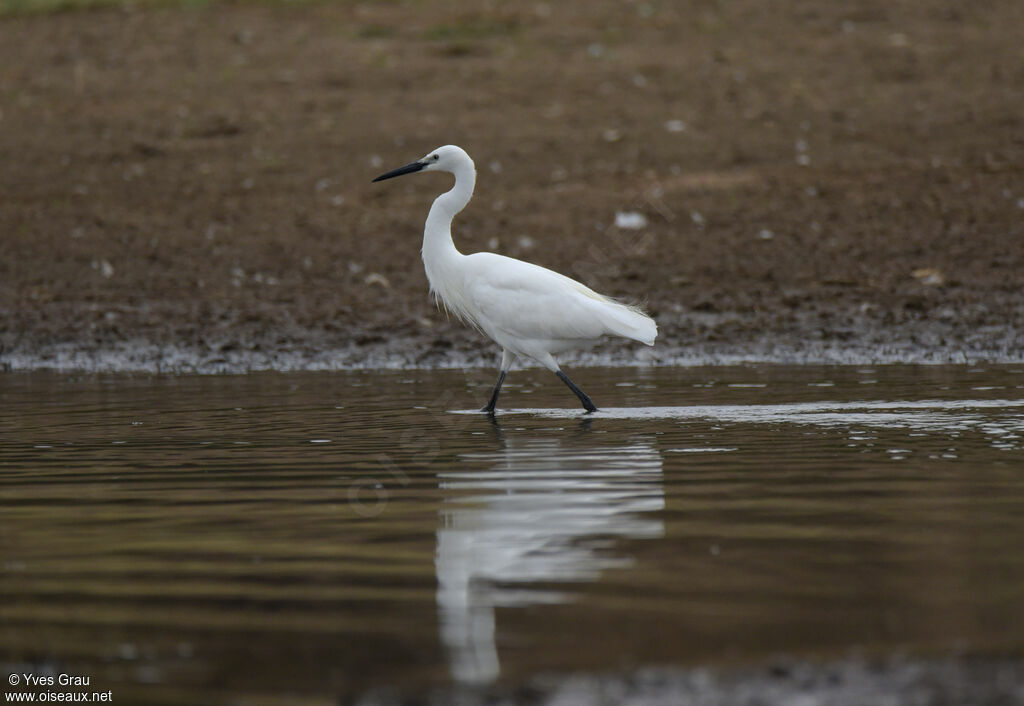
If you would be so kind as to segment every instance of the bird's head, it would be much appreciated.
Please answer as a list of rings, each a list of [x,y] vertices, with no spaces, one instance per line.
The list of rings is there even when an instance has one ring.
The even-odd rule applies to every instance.
[[[453,145],[446,145],[433,150],[423,157],[409,164],[392,170],[373,179],[374,182],[380,181],[411,173],[423,171],[441,171],[454,173],[467,167],[472,169],[473,163],[468,154],[460,147]]]

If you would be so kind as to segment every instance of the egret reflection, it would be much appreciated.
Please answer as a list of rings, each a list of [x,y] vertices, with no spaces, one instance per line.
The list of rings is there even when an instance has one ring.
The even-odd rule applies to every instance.
[[[568,601],[572,587],[559,591],[536,589],[533,584],[569,583],[595,580],[606,570],[630,566],[632,559],[617,548],[614,539],[661,538],[664,534],[663,521],[654,513],[665,508],[661,456],[653,445],[643,440],[621,446],[601,446],[590,439],[500,437],[501,448],[497,452],[464,454],[459,457],[467,469],[440,473],[440,487],[447,493],[437,532],[436,569],[438,584],[437,594],[441,639],[448,652],[451,674],[457,681],[478,683],[492,680],[501,672],[496,643],[495,608]]]

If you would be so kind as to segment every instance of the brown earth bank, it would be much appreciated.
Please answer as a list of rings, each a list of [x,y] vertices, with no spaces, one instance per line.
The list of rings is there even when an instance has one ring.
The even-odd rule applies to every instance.
[[[452,3],[218,4],[196,8],[121,8],[0,18],[0,367],[215,370],[492,363],[496,347],[435,311],[418,255],[422,224],[432,198],[449,184],[446,176],[420,175],[373,185],[369,179],[445,143],[460,143],[477,161],[476,199],[455,222],[455,242],[464,252],[491,249],[562,271],[609,295],[645,302],[662,331],[656,348],[611,344],[582,362],[1024,360],[1024,55],[1019,48],[1024,6],[1019,0],[895,0],[647,3],[573,0],[559,3]],[[616,226],[616,213],[641,213],[639,229]]]

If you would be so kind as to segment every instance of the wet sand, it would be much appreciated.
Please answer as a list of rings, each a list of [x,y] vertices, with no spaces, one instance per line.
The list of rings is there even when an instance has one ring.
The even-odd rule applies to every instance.
[[[462,144],[478,162],[477,198],[455,223],[456,244],[465,252],[489,249],[557,269],[613,296],[645,302],[662,330],[656,349],[613,344],[579,360],[583,363],[1020,361],[1024,355],[1024,124],[1024,66],[1018,46],[1024,6],[1011,0],[964,8],[938,3],[766,4],[750,1],[680,7],[625,3],[503,4],[487,11],[462,5],[350,4],[317,6],[219,5],[187,10],[135,8],[3,17],[0,25],[0,330],[0,367],[197,371],[493,364],[495,347],[435,311],[417,253],[423,218],[447,177],[428,175],[372,185],[371,178],[447,142]],[[616,213],[640,213],[645,224],[635,230],[616,226]]]

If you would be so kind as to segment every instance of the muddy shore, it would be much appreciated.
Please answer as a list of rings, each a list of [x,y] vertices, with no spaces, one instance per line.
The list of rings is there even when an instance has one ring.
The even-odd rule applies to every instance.
[[[783,660],[757,668],[727,669],[644,669],[626,674],[588,674],[544,675],[519,686],[440,691],[412,696],[381,689],[356,701],[359,706],[400,706],[406,704],[437,704],[548,706],[563,704],[614,704],[618,706],[783,706],[798,704],[838,706],[861,706],[865,704],[918,704],[930,706],[981,706],[985,704],[1012,706],[1024,703],[1024,670],[1018,661],[1004,659],[952,656],[939,659],[894,658],[880,662],[855,658],[827,663]]]
[[[427,175],[373,185],[369,179],[442,143],[459,143],[477,160],[477,197],[455,223],[456,244],[465,252],[489,249],[563,271],[610,295],[646,303],[662,332],[654,350],[615,343],[580,357],[577,363],[892,362],[1024,362],[1024,57],[1018,49],[1024,4],[998,0],[966,8],[944,2],[762,3],[746,1],[675,6],[614,2],[504,3],[485,10],[445,2],[428,12],[416,4],[214,5],[190,9],[133,7],[50,14],[13,14],[0,19],[0,363],[4,369],[178,370],[205,372],[410,365],[491,365],[495,347],[433,309],[418,252],[423,218],[447,177]]]

